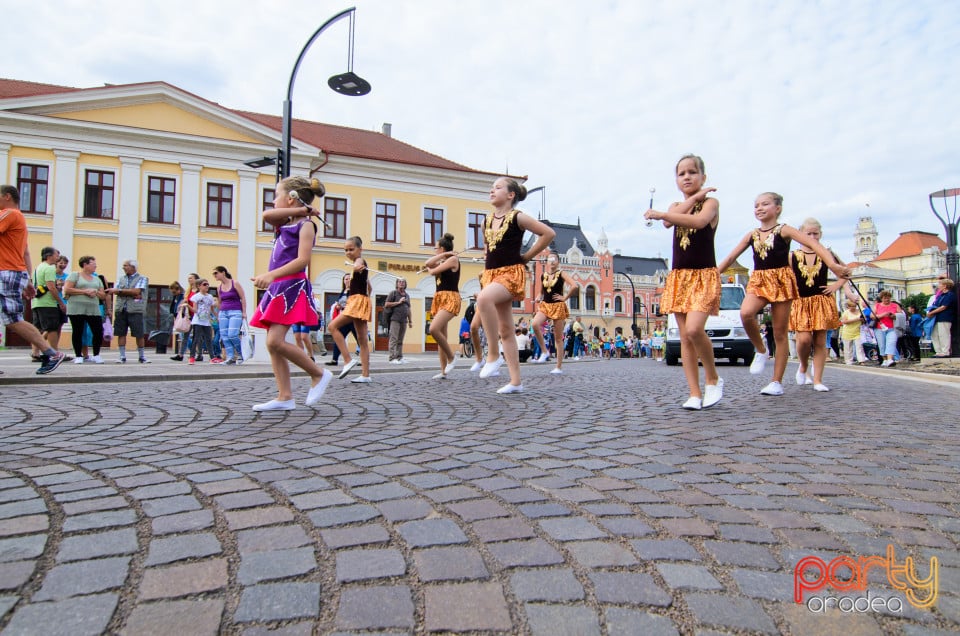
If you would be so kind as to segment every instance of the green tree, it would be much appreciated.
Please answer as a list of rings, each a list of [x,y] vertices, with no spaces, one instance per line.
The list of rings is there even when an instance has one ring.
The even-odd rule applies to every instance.
[[[921,313],[926,307],[930,294],[918,293],[905,297],[900,304],[905,309],[910,306],[914,307],[917,313]]]

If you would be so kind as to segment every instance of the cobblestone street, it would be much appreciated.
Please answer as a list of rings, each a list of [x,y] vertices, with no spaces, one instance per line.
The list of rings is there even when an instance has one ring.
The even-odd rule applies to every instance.
[[[249,405],[276,396],[268,366],[245,365],[227,380],[207,367],[173,381],[113,382],[120,376],[185,374],[186,365],[77,365],[66,364],[39,385],[0,384],[0,627],[7,634],[175,634],[484,633],[556,635],[627,634],[953,634],[960,630],[960,446],[957,380],[829,365],[825,378],[829,394],[791,384],[796,365],[787,368],[784,397],[760,396],[769,376],[752,377],[744,366],[720,366],[726,397],[715,409],[689,413],[678,406],[687,397],[681,369],[643,360],[568,363],[562,376],[549,375],[550,366],[523,365],[525,394],[496,395],[506,377],[481,380],[461,363],[445,382],[432,380],[436,358],[424,356],[399,371],[376,370],[369,386],[334,379],[320,407],[303,407],[308,380],[295,375],[298,409],[285,413],[253,413]],[[886,556],[888,543],[925,578],[933,556],[939,560],[938,598],[933,608],[850,612],[818,612],[794,601],[794,566],[802,557]],[[905,599],[878,566],[868,575],[870,596]],[[806,596],[866,596],[867,592],[824,590]]]

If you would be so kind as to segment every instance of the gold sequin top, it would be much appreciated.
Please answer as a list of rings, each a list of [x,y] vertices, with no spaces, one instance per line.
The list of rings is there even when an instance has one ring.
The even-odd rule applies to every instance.
[[[781,235],[782,224],[777,224],[764,237],[759,228],[755,229],[752,234],[752,244],[754,255],[754,270],[760,270],[776,269],[789,266],[790,241],[785,239]]]
[[[674,226],[673,245],[673,269],[701,269],[716,267],[716,263],[714,246],[715,228],[709,225],[699,229]],[[691,211],[691,214],[699,213],[702,209],[704,202],[700,200]]]
[[[524,230],[519,225],[517,219],[518,210],[514,209],[505,216],[497,229],[493,229],[493,223],[496,217],[492,214],[487,216],[484,225],[484,236],[487,248],[485,268],[489,270],[516,264],[523,264],[521,253]]]

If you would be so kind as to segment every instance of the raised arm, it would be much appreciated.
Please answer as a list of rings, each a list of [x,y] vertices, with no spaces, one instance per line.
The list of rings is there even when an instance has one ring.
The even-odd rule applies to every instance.
[[[644,218],[650,220],[662,220],[666,228],[674,225],[696,229],[700,229],[711,224],[715,227],[719,209],[719,202],[715,199],[707,198],[707,194],[716,190],[716,188],[711,187],[703,189],[681,202],[671,204],[666,212],[651,209],[644,212]],[[700,211],[694,214],[689,213],[703,200],[703,205]]]
[[[783,225],[780,231],[781,236],[796,241],[814,251],[835,275],[842,279],[850,278],[851,273],[849,268],[839,263],[835,258],[832,252],[825,247],[817,240],[789,225]]]
[[[748,248],[752,237],[752,232],[746,234],[728,255],[718,263],[717,268],[720,273],[722,273]]]

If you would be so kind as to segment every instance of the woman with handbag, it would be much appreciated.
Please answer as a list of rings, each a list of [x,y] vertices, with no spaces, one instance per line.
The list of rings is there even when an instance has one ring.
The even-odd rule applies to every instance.
[[[192,300],[193,296],[199,293],[198,282],[200,278],[199,274],[195,273],[188,274],[188,288],[182,301],[177,305],[177,316],[174,321],[174,331],[182,332],[178,325],[186,327],[186,331],[182,331],[183,334],[177,355],[171,356],[171,360],[182,361],[191,341],[190,335],[192,331],[192,326],[189,321],[194,311]]]

